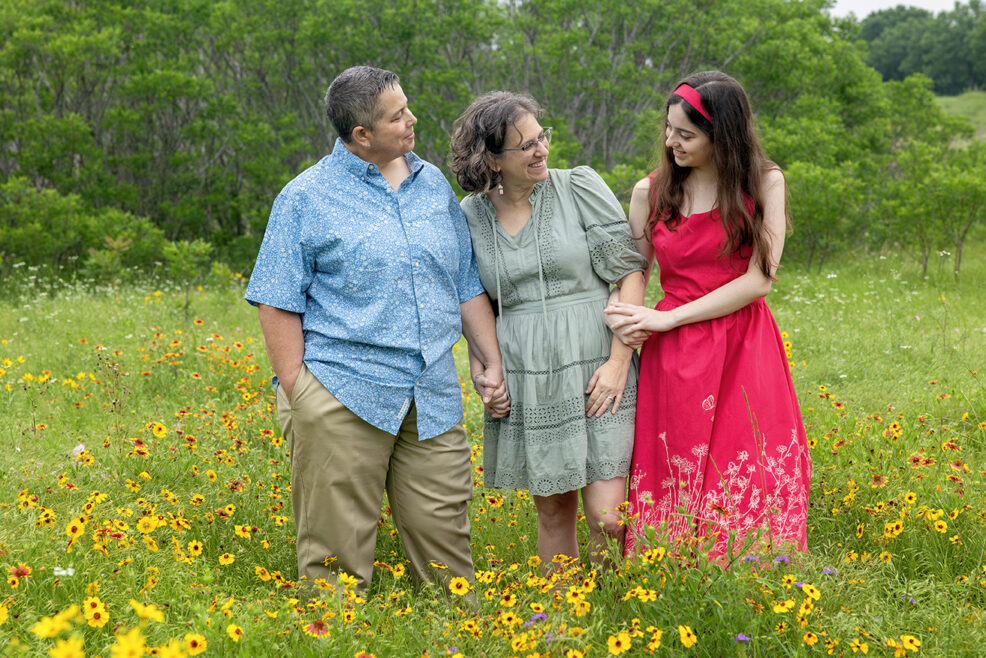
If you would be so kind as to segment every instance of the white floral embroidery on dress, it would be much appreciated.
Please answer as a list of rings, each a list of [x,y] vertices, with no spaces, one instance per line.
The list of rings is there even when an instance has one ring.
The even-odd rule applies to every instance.
[[[730,531],[736,531],[740,539],[762,527],[775,546],[785,543],[792,543],[803,546],[803,534],[807,515],[808,491],[803,485],[806,467],[810,469],[806,446],[800,445],[796,428],[792,429],[788,444],[775,446],[776,455],[752,460],[747,450],[737,451],[735,458],[722,469],[715,463],[707,464],[708,445],[692,446],[689,451],[695,459],[679,454],[669,454],[665,435],[659,436],[668,456],[665,466],[670,475],[661,480],[659,493],[641,492],[631,501],[633,509],[639,513],[635,523],[636,537],[643,537],[644,526],[659,527],[664,522],[670,540],[692,535],[719,534],[712,553],[724,554]],[[638,469],[630,477],[635,484],[644,480],[644,473]],[[719,481],[706,483],[706,475]],[[761,446],[768,441],[761,435]]]

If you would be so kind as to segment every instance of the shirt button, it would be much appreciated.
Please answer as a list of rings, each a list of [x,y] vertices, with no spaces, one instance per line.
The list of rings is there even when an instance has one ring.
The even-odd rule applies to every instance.
[[[414,267],[418,267],[419,263],[420,262],[416,261],[413,263]]]
[[[423,303],[419,303],[419,308],[423,308],[424,306],[424,304]]]

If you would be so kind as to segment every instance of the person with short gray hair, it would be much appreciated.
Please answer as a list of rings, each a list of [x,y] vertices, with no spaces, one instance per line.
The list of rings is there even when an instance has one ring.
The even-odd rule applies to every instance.
[[[509,410],[492,310],[478,276],[466,222],[453,191],[439,169],[413,154],[415,119],[395,73],[363,65],[342,71],[326,91],[326,113],[339,136],[331,153],[287,184],[276,199],[245,297],[257,307],[274,376],[279,419],[291,449],[292,499],[296,527],[299,577],[311,595],[315,587],[329,590],[339,571],[355,576],[359,591],[370,585],[377,527],[384,490],[415,582],[474,576],[470,546],[468,508],[472,489],[470,446],[462,424],[463,406],[452,350],[463,333],[468,340],[474,382],[486,405],[503,415]]]

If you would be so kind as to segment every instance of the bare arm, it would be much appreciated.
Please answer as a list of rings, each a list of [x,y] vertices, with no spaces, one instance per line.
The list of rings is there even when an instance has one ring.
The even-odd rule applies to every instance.
[[[506,416],[509,411],[509,401],[502,370],[502,361],[496,334],[495,318],[487,295],[483,293],[460,304],[463,332],[468,342],[471,377],[489,412],[496,417]]]
[[[279,383],[283,387],[288,399],[292,398],[293,390],[303,362],[304,352],[304,342],[301,315],[271,306],[260,304],[258,308],[259,319],[264,336],[268,357]]]
[[[635,185],[632,192],[628,216],[631,233],[638,251],[645,259],[647,263],[643,276],[644,290],[649,282],[651,272],[654,259],[653,243],[647,229],[647,225],[650,215],[650,207],[648,197],[650,185],[649,178],[644,178]],[[622,303],[631,301],[621,298]]]
[[[744,274],[695,300],[669,311],[663,312],[620,303],[611,305],[606,313],[623,316],[612,323],[614,330],[633,331],[642,329],[652,331],[666,331],[687,324],[724,316],[746,306],[769,293],[772,282],[758,267],[758,254],[754,253]],[[769,236],[771,273],[775,273],[783,251],[786,223],[785,208],[785,185],[782,172],[773,169],[765,175],[763,186],[764,208],[764,226]]]
[[[628,218],[632,237],[638,252],[646,259],[646,266],[641,278],[641,288],[638,294],[635,289],[628,290],[624,295],[621,284],[620,295],[611,298],[609,307],[614,303],[620,302],[638,306],[643,305],[644,295],[648,284],[654,261],[654,252],[647,226],[650,215],[650,206],[648,198],[650,183],[649,178],[644,178],[635,185],[632,193]],[[652,332],[644,330],[629,331],[624,327],[617,327],[615,322],[624,316],[606,313],[606,323],[614,333],[614,337],[632,350],[639,348],[646,340]]]

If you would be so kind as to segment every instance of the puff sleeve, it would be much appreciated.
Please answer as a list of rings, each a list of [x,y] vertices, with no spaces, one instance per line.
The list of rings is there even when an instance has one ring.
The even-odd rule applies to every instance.
[[[643,271],[646,266],[645,260],[635,248],[625,214],[618,200],[600,176],[589,166],[578,166],[571,171],[571,183],[572,191],[586,235],[592,268],[599,277],[612,285],[633,271]]]

